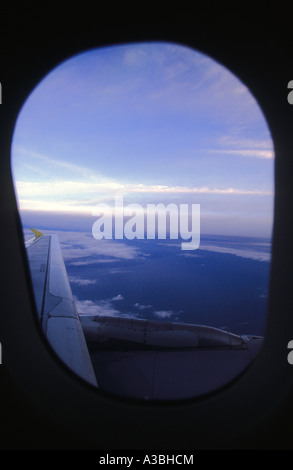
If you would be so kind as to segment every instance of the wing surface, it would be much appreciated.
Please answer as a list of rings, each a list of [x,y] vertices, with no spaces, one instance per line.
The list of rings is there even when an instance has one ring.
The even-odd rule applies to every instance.
[[[254,336],[240,336],[215,328],[199,325],[143,320],[128,318],[116,318],[97,316],[80,316],[96,376],[101,390],[127,398],[158,400],[169,400],[188,399],[201,396],[214,391],[226,385],[240,375],[251,363],[260,350],[263,338]]]
[[[68,279],[58,238],[56,235],[44,235],[40,232],[34,231],[35,237],[27,243],[27,252],[37,312],[44,333],[48,341],[61,360],[73,371],[79,376],[93,385],[97,386],[96,378],[93,369],[83,332],[74,301]]]

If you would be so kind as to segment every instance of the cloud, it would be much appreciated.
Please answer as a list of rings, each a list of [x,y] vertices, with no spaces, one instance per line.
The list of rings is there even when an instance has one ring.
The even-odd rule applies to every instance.
[[[172,317],[178,313],[179,312],[175,312],[168,310],[170,311],[163,310],[159,310],[161,311],[154,311],[153,314],[154,315],[159,318],[164,319],[164,318],[168,318]]]
[[[273,195],[264,185],[267,174],[271,182],[273,174],[272,160],[273,154],[269,132],[259,106],[243,83],[227,69],[203,54],[180,45],[159,43],[141,43],[89,51],[65,62],[41,82],[20,114],[12,148],[12,159],[15,183],[21,211],[44,211],[48,217],[65,212],[69,214],[91,214],[94,207],[109,195],[125,193],[136,199],[146,197],[159,200],[181,198],[213,200],[228,209],[224,196],[241,201],[260,195]],[[260,169],[258,173],[246,169],[251,164]],[[230,165],[231,160],[244,166]],[[73,263],[81,265],[84,261],[79,259]],[[190,171],[190,165],[195,165],[195,171]],[[254,208],[258,211],[259,197]]]
[[[251,157],[265,159],[273,159],[275,155],[272,142],[270,139],[251,139],[237,136],[223,135],[219,140],[219,145],[224,148],[209,149],[209,152],[239,155],[245,157]],[[239,128],[238,131],[242,132]]]
[[[231,247],[227,246],[221,246],[207,245],[201,243],[199,250],[211,251],[219,253],[232,254],[237,256],[254,260],[261,261],[269,262],[271,258],[270,252],[264,252],[260,250],[255,247],[236,248]]]
[[[119,295],[113,297],[111,300],[113,301],[117,301],[124,300],[123,296],[121,294],[117,294]]]
[[[82,265],[98,263],[107,263],[116,262],[122,260],[128,260],[137,259],[140,255],[140,251],[137,247],[113,240],[95,240],[91,233],[85,232],[61,231],[47,231],[46,233],[57,234],[59,238],[63,255],[65,261],[70,260],[71,264],[78,265]]]
[[[152,306],[150,305],[145,305],[137,303],[135,303],[134,306],[140,310],[142,310],[152,308]]]
[[[129,269],[127,268],[112,268],[114,269],[109,269],[108,272],[110,274],[124,274],[129,272]]]
[[[213,151],[217,153],[240,155],[246,157],[252,157],[259,158],[270,159],[274,158],[274,154],[273,150],[269,150],[249,149],[223,149],[219,150],[217,149]]]
[[[99,300],[95,302],[91,300],[79,300],[76,296],[74,298],[79,315],[102,316],[116,317],[127,318],[141,318],[140,315],[134,312],[130,312],[124,313],[118,310],[113,304],[116,300],[122,300],[119,295],[111,299]],[[175,312],[168,310],[159,310],[152,312],[154,316],[162,320],[177,316],[183,311]],[[151,308],[151,306],[146,306],[138,304],[134,306],[140,310]],[[119,299],[115,298],[119,296]]]
[[[45,161],[48,165],[48,168],[63,168],[67,171],[70,171],[80,175],[81,171],[85,176],[89,176],[90,174],[88,169],[78,165],[68,162],[50,157],[46,155],[38,153],[39,152],[28,151],[27,149],[21,148],[21,151],[29,154],[29,156],[33,157],[41,161],[42,165]]]
[[[266,191],[258,189],[242,189],[235,187],[185,186],[151,185],[144,184],[98,183],[84,183],[73,181],[60,180],[55,182],[45,183],[22,181],[16,182],[20,210],[25,210],[59,212],[82,214],[92,214],[93,210],[105,199],[101,198],[101,194],[108,194],[112,199],[114,195],[123,194],[166,194],[170,195],[185,194],[246,195],[272,195],[272,191]],[[263,158],[272,158],[271,151],[249,150],[217,150],[215,152],[240,154],[246,156],[255,156]],[[91,198],[87,200],[82,199],[86,196]],[[110,211],[113,204],[108,206]],[[52,193],[55,197],[52,201]]]
[[[181,252],[180,255],[187,258],[202,258],[202,256],[197,254],[198,253],[191,252],[193,253],[189,253]]]
[[[84,261],[70,261],[70,264],[73,266],[87,266],[91,264],[102,264],[107,263],[105,264],[112,263],[116,263],[117,261],[117,259],[113,258],[114,259],[101,258],[103,259],[98,259],[94,258],[96,259],[88,259]]]
[[[75,296],[75,303],[79,314],[90,315],[95,315],[116,316],[120,316],[120,312],[114,307],[110,301],[106,300],[102,300],[97,302],[93,302],[92,300],[79,300]]]
[[[83,286],[96,284],[96,280],[88,279],[79,278],[79,277],[70,276],[69,279],[68,277],[70,283],[79,284],[77,285]]]
[[[19,159],[21,163],[14,164],[15,172],[15,184],[18,197],[18,203],[21,210],[38,210],[54,212],[82,213],[91,214],[95,206],[103,201],[107,196],[113,198],[113,194],[178,194],[182,193],[197,194],[264,194],[261,190],[256,189],[252,191],[235,187],[213,187],[209,185],[199,185],[195,186],[151,184],[126,182],[103,176],[92,168],[58,159],[16,146],[17,151],[27,154],[26,158]],[[252,158],[271,159],[275,156],[271,141],[243,138],[224,135],[218,140],[217,147],[204,150],[210,153],[231,154]],[[39,170],[45,176],[36,180],[34,173]],[[19,165],[24,165],[25,169],[20,170]],[[27,161],[26,166],[22,161]]]
[[[268,296],[267,292],[265,293],[260,293],[258,296],[258,298],[263,299],[267,298]]]
[[[79,315],[103,316],[115,317],[130,318],[136,318],[137,316],[136,314],[131,312],[127,313],[123,313],[113,306],[112,299],[101,300],[94,302],[91,300],[80,300],[76,297],[74,297],[75,302]]]
[[[219,253],[230,254],[237,256],[254,260],[268,262],[271,260],[270,243],[251,243],[247,242],[244,246],[240,241],[237,247],[237,242],[232,243],[235,246],[229,246],[228,244],[218,245],[213,245],[205,242],[204,237],[200,244],[199,249],[195,252],[188,253],[180,252],[180,256],[191,258],[202,258],[202,255],[198,252],[203,251],[210,251]],[[168,246],[178,248],[179,242],[177,242],[172,244],[170,243],[164,246]],[[164,245],[163,243],[160,243],[160,245]]]
[[[273,144],[271,139],[265,139],[251,138],[245,137],[238,135],[246,129],[239,127],[234,130],[234,135],[222,135],[219,140],[219,144],[227,146],[231,148],[232,146],[238,148],[251,148],[273,150]]]

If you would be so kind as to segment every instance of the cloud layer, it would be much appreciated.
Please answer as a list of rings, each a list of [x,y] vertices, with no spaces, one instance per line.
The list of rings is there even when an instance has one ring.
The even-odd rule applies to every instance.
[[[184,200],[202,205],[202,214],[210,212],[212,206],[229,217],[232,204],[246,204],[252,197],[254,203],[250,208],[251,218],[248,222],[250,230],[254,231],[254,218],[263,215],[263,198],[272,215],[273,196],[274,148],[268,127],[262,112],[253,96],[241,81],[227,69],[204,54],[180,45],[165,43],[140,43],[91,50],[71,58],[52,71],[32,92],[21,111],[15,129],[12,147],[12,170],[20,211],[41,211],[49,213],[90,214],[96,205],[114,198],[115,194],[125,194],[134,202],[148,201],[165,203],[176,199],[177,204]],[[220,234],[226,224],[215,218],[213,234],[219,226]],[[266,225],[271,226],[272,218],[266,217]],[[238,226],[239,220],[235,220],[234,228]]]

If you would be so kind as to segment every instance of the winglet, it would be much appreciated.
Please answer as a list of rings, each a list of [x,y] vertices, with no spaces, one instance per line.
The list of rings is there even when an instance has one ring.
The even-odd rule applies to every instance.
[[[44,235],[44,234],[32,228],[31,229],[31,230],[34,234],[36,238],[38,238]]]

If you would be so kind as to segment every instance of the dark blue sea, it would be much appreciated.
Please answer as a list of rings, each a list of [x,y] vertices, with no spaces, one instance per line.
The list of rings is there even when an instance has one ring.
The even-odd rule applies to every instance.
[[[239,334],[263,335],[266,319],[271,247],[269,239],[260,238],[213,236],[202,236],[200,246],[197,250],[182,251],[180,240],[93,240],[92,236],[80,238],[75,233],[74,244],[70,239],[70,234],[60,236],[66,266],[73,294],[80,314],[85,314],[119,316],[209,325]],[[92,245],[87,251],[86,241]]]

